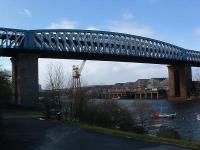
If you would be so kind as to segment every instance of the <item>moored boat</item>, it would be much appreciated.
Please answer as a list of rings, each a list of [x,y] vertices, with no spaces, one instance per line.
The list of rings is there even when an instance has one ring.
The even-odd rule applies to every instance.
[[[176,115],[176,113],[172,114],[166,114],[165,112],[165,114],[158,112],[154,112],[153,114],[152,112],[152,117],[155,118],[161,118],[174,119]]]
[[[200,121],[200,114],[196,114],[196,120],[199,121]]]

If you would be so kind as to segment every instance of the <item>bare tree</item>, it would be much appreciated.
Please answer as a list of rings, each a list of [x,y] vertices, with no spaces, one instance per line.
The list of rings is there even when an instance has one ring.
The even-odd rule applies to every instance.
[[[199,88],[200,86],[200,72],[199,71],[195,71],[195,73],[193,79],[191,93],[191,95],[197,97],[198,98],[200,94]]]
[[[195,82],[196,81],[200,81],[200,72],[196,72],[195,76],[194,77]]]
[[[54,99],[57,103],[59,107],[60,110],[62,106],[61,100],[61,97],[64,92],[64,88],[66,87],[66,78],[63,67],[61,64],[49,64],[48,67],[47,78],[47,82],[46,89],[49,90],[49,96]]]
[[[51,90],[55,90],[62,89],[66,86],[66,79],[63,67],[61,64],[53,65],[55,64],[50,64],[48,67],[47,83],[47,89]]]
[[[134,104],[133,108],[134,106],[133,112],[138,124],[145,129],[146,129],[151,125],[152,121],[153,121],[151,117],[152,111],[152,110],[149,105],[150,104],[145,103],[147,102],[140,102],[142,101],[139,102],[135,104]]]
[[[0,66],[0,103],[1,105],[10,102],[12,94],[11,75],[10,71],[7,70],[2,68],[1,64]]]

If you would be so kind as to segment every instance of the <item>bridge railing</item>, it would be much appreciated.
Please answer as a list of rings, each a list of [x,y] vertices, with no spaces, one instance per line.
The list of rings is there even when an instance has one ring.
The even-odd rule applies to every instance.
[[[24,42],[25,34],[26,31],[24,30],[20,30],[5,28],[0,28],[0,48],[16,48],[23,47]]]
[[[187,50],[186,53],[186,57],[187,61],[194,62],[200,62],[200,52],[198,51],[191,50]]]

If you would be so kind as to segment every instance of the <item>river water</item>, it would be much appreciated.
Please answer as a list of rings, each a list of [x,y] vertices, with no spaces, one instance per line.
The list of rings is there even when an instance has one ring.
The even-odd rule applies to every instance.
[[[127,106],[130,110],[134,109],[134,104],[137,103],[145,102],[147,104],[155,111],[157,111],[165,113],[176,113],[176,115],[175,119],[165,119],[159,120],[159,123],[166,124],[167,124],[175,129],[180,133],[182,138],[186,140],[200,140],[200,121],[198,121],[196,120],[196,116],[195,114],[199,113],[200,115],[200,101],[191,101],[177,102],[165,100],[121,100],[117,100],[118,102]]]
[[[169,126],[177,130],[180,134],[182,139],[189,140],[196,140],[200,141],[200,121],[197,121],[196,116],[196,114],[200,114],[200,101],[179,101],[159,100],[132,100],[122,99],[120,100],[116,100],[118,103],[126,105],[129,109],[130,111],[134,109],[135,104],[140,103],[144,103],[150,107],[153,111],[158,111],[164,113],[176,113],[176,117],[173,119],[161,119],[155,121],[157,122],[155,123]],[[98,101],[103,101],[103,99],[95,99],[95,101],[100,102]],[[66,106],[66,104],[63,105]]]

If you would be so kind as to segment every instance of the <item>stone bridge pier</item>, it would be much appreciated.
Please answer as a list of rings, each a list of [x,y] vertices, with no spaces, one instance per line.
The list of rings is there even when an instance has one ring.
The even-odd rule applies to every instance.
[[[168,68],[168,75],[169,79],[168,84],[168,99],[173,100],[186,100],[190,99],[191,93],[192,81],[192,77],[191,66],[190,66],[186,64],[182,64],[178,65],[169,65]]]
[[[17,105],[20,105],[24,107],[32,107],[34,106],[34,102],[38,99],[39,92],[38,79],[38,58],[34,55],[32,55],[20,54],[16,56],[11,58],[12,66],[12,75],[13,95],[13,103]]]

